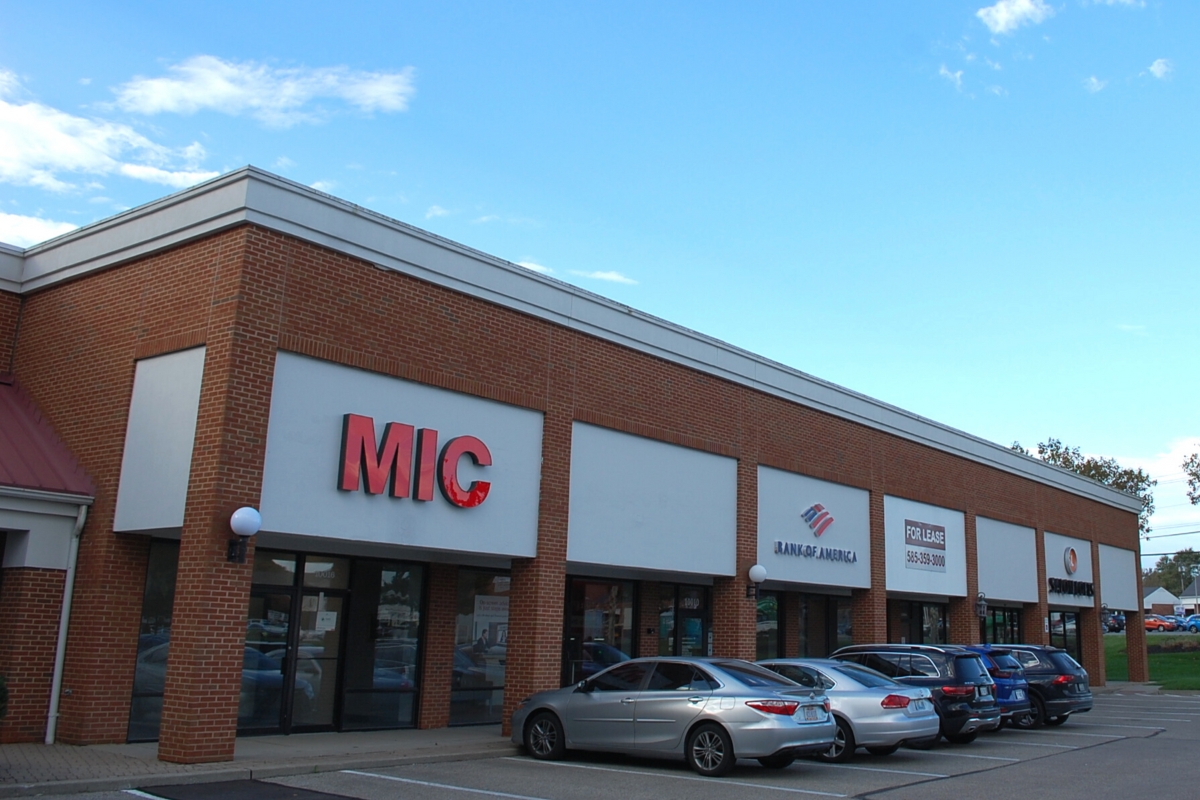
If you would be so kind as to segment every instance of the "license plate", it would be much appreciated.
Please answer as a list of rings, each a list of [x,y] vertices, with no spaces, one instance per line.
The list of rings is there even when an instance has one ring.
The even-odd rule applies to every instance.
[[[979,697],[984,698],[991,696],[991,691],[990,687],[984,686],[978,688],[978,693]]]
[[[909,709],[914,712],[923,712],[928,709],[928,705],[924,699],[916,699],[909,704]]]
[[[1014,700],[1026,700],[1026,695],[1024,690],[1017,689],[1013,691],[1012,696]]]
[[[819,708],[816,706],[803,706],[803,717],[805,721],[817,721],[819,718]]]

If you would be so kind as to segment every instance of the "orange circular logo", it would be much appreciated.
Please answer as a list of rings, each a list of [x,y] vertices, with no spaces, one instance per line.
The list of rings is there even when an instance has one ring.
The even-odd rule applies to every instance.
[[[1069,575],[1075,574],[1078,566],[1078,559],[1076,550],[1072,547],[1067,547],[1064,553],[1064,563],[1066,571]]]

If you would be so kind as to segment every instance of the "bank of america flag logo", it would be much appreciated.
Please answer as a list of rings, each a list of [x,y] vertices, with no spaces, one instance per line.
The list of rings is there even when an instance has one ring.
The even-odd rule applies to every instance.
[[[834,521],[833,516],[820,504],[814,504],[803,512],[802,516],[817,537],[821,536],[825,531]]]

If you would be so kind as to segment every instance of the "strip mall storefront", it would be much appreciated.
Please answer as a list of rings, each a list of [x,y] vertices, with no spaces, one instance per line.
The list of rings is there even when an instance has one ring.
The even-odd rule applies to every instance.
[[[538,689],[572,683],[626,657],[642,655],[821,656],[852,642],[1054,641],[1075,651],[1098,683],[1103,682],[1099,622],[1102,606],[1138,613],[1137,502],[1133,498],[571,287],[249,168],[26,251],[0,249],[0,357],[96,486],[73,574],[61,572],[65,558],[26,559],[28,534],[7,533],[0,595],[25,639],[0,653],[14,698],[0,738],[39,740],[55,711],[59,740],[82,743],[158,740],[159,758],[183,763],[229,759],[236,735],[503,723],[517,700]],[[61,670],[51,662],[61,605],[36,604],[21,588],[47,568],[74,590]],[[262,524],[243,539],[231,529],[231,514],[243,506],[259,510]],[[50,707],[51,674],[62,683],[57,710]],[[1133,655],[1130,676],[1145,676],[1145,659]]]

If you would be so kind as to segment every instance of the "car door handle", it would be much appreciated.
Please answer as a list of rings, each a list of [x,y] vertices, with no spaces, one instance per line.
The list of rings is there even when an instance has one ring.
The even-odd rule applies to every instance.
[[[632,698],[624,698],[622,699],[621,699],[620,703],[626,705],[632,704],[635,700]]]
[[[694,696],[689,698],[688,697],[688,702],[694,704],[702,702],[705,698],[702,696]]]

